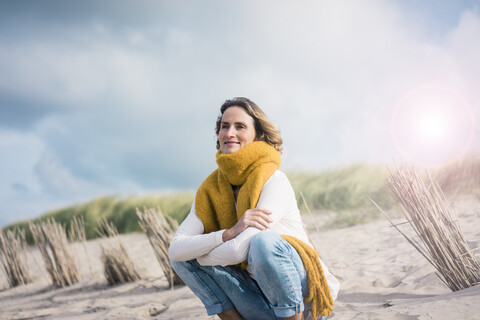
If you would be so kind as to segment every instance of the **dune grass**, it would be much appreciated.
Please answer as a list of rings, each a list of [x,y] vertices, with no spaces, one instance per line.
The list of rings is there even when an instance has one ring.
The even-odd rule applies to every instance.
[[[386,184],[397,202],[399,203],[407,223],[395,224],[389,219],[388,215],[383,214],[392,224],[436,269],[439,277],[452,291],[456,291],[480,284],[480,263],[476,260],[472,250],[468,246],[460,226],[456,212],[449,204],[439,186],[428,173],[420,175],[413,166],[402,165],[391,172],[386,180]],[[416,232],[416,238],[407,236],[400,227],[408,225]],[[377,205],[378,209],[383,210]]]
[[[189,192],[181,192],[183,193],[159,194],[140,196],[131,196],[126,198],[112,197],[114,196],[97,198],[85,203],[74,205],[45,213],[45,214],[31,221],[23,221],[5,227],[4,230],[12,230],[17,228],[21,230],[25,230],[26,239],[29,244],[33,244],[33,237],[28,227],[30,222],[35,223],[48,220],[53,218],[57,222],[67,227],[68,234],[72,231],[71,226],[74,217],[83,221],[85,225],[85,235],[86,239],[92,239],[98,237],[96,230],[100,225],[102,219],[112,222],[119,233],[126,233],[138,231],[142,231],[138,223],[138,217],[136,214],[136,208],[151,207],[160,207],[165,214],[180,222],[185,218],[189,211],[193,200],[193,193]]]
[[[388,172],[385,166],[361,164],[355,164],[350,166],[317,173],[305,172],[291,172],[287,173],[291,183],[295,191],[298,204],[301,212],[306,212],[305,203],[306,202],[312,211],[330,211],[332,215],[327,226],[332,228],[346,227],[370,221],[379,217],[378,210],[369,202],[368,197],[373,198],[387,210],[395,206],[395,202],[385,186],[384,181]],[[301,193],[305,197],[305,202],[302,200]]]
[[[56,287],[63,287],[72,285],[76,283],[80,280],[80,275],[67,240],[67,237],[64,226],[52,219],[49,220],[36,223],[36,224],[31,223],[29,227],[33,235],[36,244],[42,256],[48,273],[52,281],[52,285]]]
[[[5,233],[0,229],[0,261],[3,267],[3,270],[11,288],[32,282],[32,278],[26,266],[26,249],[25,232],[18,230],[9,230]]]
[[[368,199],[372,199],[385,210],[391,212],[397,205],[384,183],[388,173],[386,165],[353,164],[345,167],[319,172],[291,171],[286,172],[295,191],[301,213],[306,212],[305,204],[300,195],[302,192],[311,210],[315,212],[323,212],[327,221],[324,225],[329,228],[347,227],[376,219],[380,217],[378,210],[372,205]],[[160,208],[163,213],[181,223],[188,213],[194,197],[193,191],[167,194],[156,194],[123,198],[111,196],[94,199],[88,202],[71,206],[48,212],[31,222],[44,221],[51,218],[69,227],[74,216],[85,220],[86,238],[91,239],[97,237],[96,229],[101,219],[105,219],[113,223],[119,233],[138,232],[142,231],[138,222],[136,208]],[[460,161],[433,170],[432,175],[447,195],[451,196],[474,193],[480,196],[480,156],[467,156]],[[33,241],[28,225],[29,221],[16,223],[6,227],[4,231],[17,228],[25,230],[25,235],[28,243],[32,245]]]
[[[139,223],[142,229],[147,236],[157,259],[172,289],[176,285],[185,284],[182,280],[175,272],[171,266],[168,254],[168,249],[175,232],[178,227],[178,222],[172,219],[168,216],[164,216],[160,209],[144,208],[143,212],[137,208],[137,214],[139,218]]]
[[[469,155],[457,161],[431,171],[431,174],[433,178],[438,184],[442,191],[448,194],[452,197],[456,197],[458,195],[471,195],[480,196],[480,155]]]
[[[383,209],[393,215],[399,216],[397,203],[384,182],[390,174],[386,165],[353,164],[349,166],[317,173],[307,172],[291,172],[287,173],[294,188],[301,213],[306,212],[305,203],[306,202],[312,211],[328,212],[326,228],[336,228],[347,227],[363,223],[380,218],[380,214],[376,207],[368,199],[372,199]],[[455,162],[437,167],[430,172],[448,198],[453,199],[463,195],[475,196],[480,197],[480,155],[471,154]],[[301,194],[303,194],[306,201],[302,201]]]
[[[141,276],[133,260],[127,251],[122,241],[118,236],[118,232],[113,224],[103,219],[97,229],[98,234],[104,239],[107,240],[105,244],[100,244],[101,252],[101,256],[100,258],[103,264],[105,277],[109,285],[135,281],[141,279]]]

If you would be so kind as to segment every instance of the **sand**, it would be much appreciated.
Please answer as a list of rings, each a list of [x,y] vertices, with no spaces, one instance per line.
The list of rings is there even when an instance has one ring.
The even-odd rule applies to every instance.
[[[326,218],[324,212],[303,217],[310,236],[325,262],[341,282],[341,290],[335,305],[334,319],[480,319],[480,285],[452,293],[438,278],[433,267],[384,219],[365,224],[343,229],[325,230],[322,226]],[[10,289],[4,276],[0,276],[0,319],[73,319],[77,320],[96,319],[219,319],[215,316],[207,316],[202,304],[187,287],[183,286],[170,290],[147,239],[142,233],[120,236],[143,276],[141,281],[113,286],[107,285],[101,269],[99,244],[104,240],[89,241],[87,245],[88,256],[81,245],[74,245],[75,254],[79,262],[82,278],[80,282],[72,286],[60,289],[51,287],[38,250],[34,247],[28,248],[28,265],[34,277],[34,283]],[[468,198],[455,203],[461,225],[471,249],[480,247],[480,199]]]

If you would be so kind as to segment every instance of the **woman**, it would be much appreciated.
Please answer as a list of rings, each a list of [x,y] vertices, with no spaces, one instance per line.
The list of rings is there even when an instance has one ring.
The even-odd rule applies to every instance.
[[[245,98],[236,98],[224,102],[216,124],[218,168],[204,181],[197,191],[190,213],[180,226],[171,243],[169,254],[173,269],[202,301],[209,315],[217,314],[222,319],[299,319],[310,318],[313,312],[315,320],[330,315],[339,287],[337,279],[331,274],[313,249],[303,226],[292,187],[286,175],[279,170],[282,141],[278,130],[255,103]]]

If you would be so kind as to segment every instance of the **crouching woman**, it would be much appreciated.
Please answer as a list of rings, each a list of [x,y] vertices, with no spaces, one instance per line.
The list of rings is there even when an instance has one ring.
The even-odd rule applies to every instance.
[[[209,315],[217,314],[221,319],[267,320],[272,319],[324,319],[331,315],[339,287],[339,282],[328,270],[312,246],[304,229],[292,186],[284,173],[280,171],[282,140],[278,130],[255,103],[246,98],[227,100],[222,106],[216,123],[217,147],[216,161],[219,167],[206,178],[198,189],[190,212],[177,231],[171,243],[169,254],[173,268],[186,284],[202,301]]]

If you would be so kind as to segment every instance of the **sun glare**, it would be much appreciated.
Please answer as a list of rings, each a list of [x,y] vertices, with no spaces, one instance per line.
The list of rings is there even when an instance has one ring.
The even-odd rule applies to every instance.
[[[444,119],[435,115],[433,115],[427,119],[426,118],[422,127],[422,132],[427,139],[431,140],[435,140],[441,137],[445,132],[446,131]]]
[[[416,130],[420,139],[433,143],[436,143],[448,136],[452,129],[444,112],[441,112],[441,110],[435,110],[435,108],[430,108],[434,110],[424,114],[419,113],[416,125]]]
[[[473,116],[470,108],[463,98],[453,91],[443,87],[435,86],[427,86],[415,90],[409,93],[397,104],[392,118],[391,127],[392,138],[397,148],[403,157],[419,165],[430,166],[443,164],[455,160],[467,151],[473,137]]]

